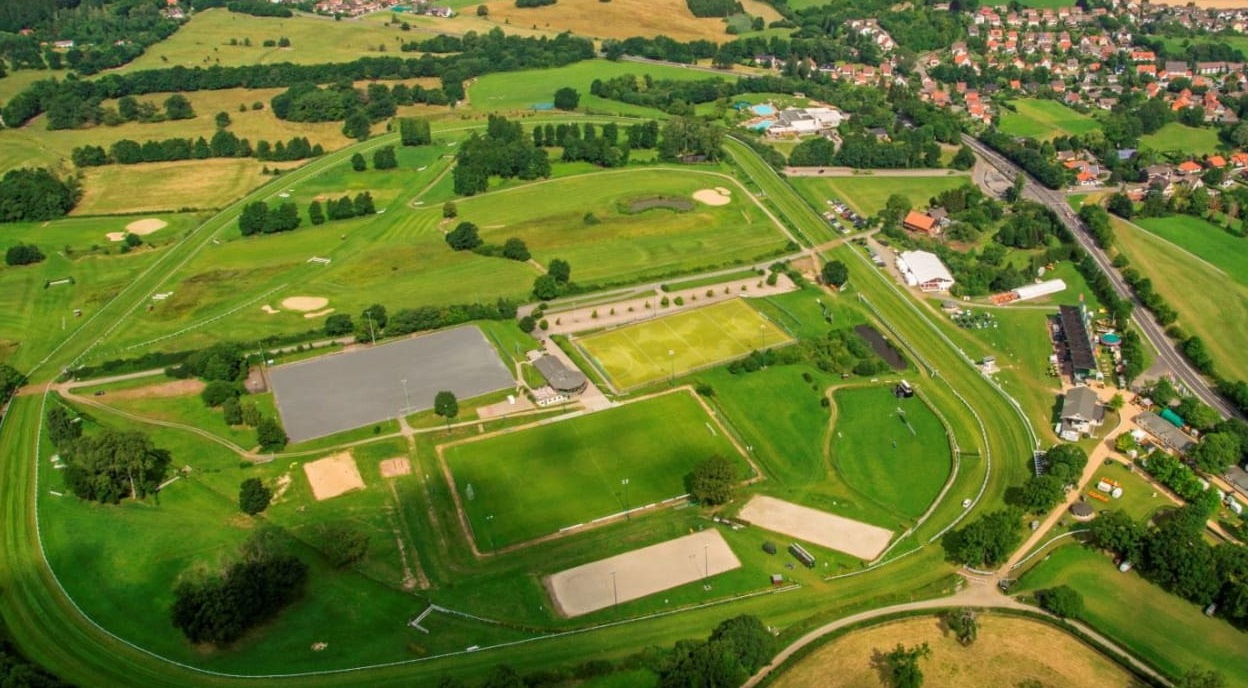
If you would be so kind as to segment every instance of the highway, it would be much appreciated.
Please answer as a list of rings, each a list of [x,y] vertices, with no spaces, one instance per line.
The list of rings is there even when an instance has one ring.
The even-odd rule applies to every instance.
[[[1096,245],[1091,235],[1070,205],[1065,192],[1046,188],[1029,175],[1025,175],[1024,197],[1042,203],[1053,211],[1071,231],[1081,247],[1091,255],[1106,274],[1118,295],[1131,301],[1134,306],[1132,318],[1142,334],[1150,343],[1162,362],[1191,393],[1226,417],[1243,417],[1225,401],[1176,348],[1166,335],[1163,328],[1129,288],[1102,249]],[[1023,171],[1011,162],[972,136],[963,134],[963,139],[981,158],[1012,179]]]

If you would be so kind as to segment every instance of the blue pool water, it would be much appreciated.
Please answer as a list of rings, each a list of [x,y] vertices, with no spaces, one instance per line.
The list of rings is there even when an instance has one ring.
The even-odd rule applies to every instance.
[[[760,104],[750,107],[751,111],[758,115],[766,116],[770,115],[774,115],[776,111],[774,107],[768,104]]]
[[[776,122],[773,120],[764,120],[748,127],[752,130],[757,131],[763,131],[771,127]]]

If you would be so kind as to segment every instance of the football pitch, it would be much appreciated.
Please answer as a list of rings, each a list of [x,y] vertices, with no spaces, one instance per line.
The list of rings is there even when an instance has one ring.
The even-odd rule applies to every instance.
[[[575,340],[584,352],[601,367],[616,389],[629,389],[720,363],[759,350],[790,342],[792,338],[782,329],[764,317],[742,299],[732,300],[606,331]]]
[[[691,394],[679,391],[584,416],[442,448],[441,453],[479,550],[487,551],[550,534],[566,528],[685,494],[684,477],[697,462],[716,454],[738,460],[738,452]],[[748,477],[745,462],[739,459],[741,479]]]

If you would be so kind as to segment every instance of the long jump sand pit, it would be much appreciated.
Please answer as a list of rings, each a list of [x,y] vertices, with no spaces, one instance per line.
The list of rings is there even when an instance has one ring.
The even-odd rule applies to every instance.
[[[710,206],[720,206],[727,205],[731,200],[730,191],[721,187],[711,189],[705,189],[699,190],[693,193],[694,200]]]
[[[365,485],[359,472],[354,459],[350,452],[342,452],[304,465],[304,470],[316,499],[320,501],[332,498],[356,489],[363,489]]]
[[[718,531],[706,530],[700,532],[583,565],[548,576],[545,581],[556,607],[563,616],[575,617],[612,606],[617,601],[626,602],[742,567],[741,563]]]
[[[893,534],[889,530],[763,495],[755,495],[737,515],[740,519],[762,528],[794,537],[804,541],[848,554],[868,561],[877,557],[887,546]]]

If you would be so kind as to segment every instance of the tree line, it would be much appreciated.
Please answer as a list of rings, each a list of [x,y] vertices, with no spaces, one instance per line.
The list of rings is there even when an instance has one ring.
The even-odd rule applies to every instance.
[[[710,17],[715,18],[722,18],[744,12],[741,3],[737,0],[686,0],[687,7],[695,17],[704,18]]]
[[[7,171],[0,180],[0,223],[51,220],[67,215],[81,198],[81,188],[76,178],[61,179],[46,168],[20,168]]]
[[[202,136],[195,139],[173,138],[162,140],[151,140],[141,143],[127,139],[116,141],[107,149],[97,145],[87,145],[74,148],[71,154],[72,161],[80,167],[101,166],[113,164],[129,165],[143,163],[215,158],[240,158],[253,157],[262,161],[290,161],[318,157],[324,154],[324,148],[319,144],[312,145],[306,137],[295,137],[286,142],[278,141],[275,146],[264,140],[258,141],[254,150],[247,139],[241,139],[227,130],[219,129],[209,141]]]
[[[563,147],[561,158],[564,162],[585,161],[606,168],[627,165],[630,150],[657,147],[660,126],[653,120],[644,124],[633,124],[623,131],[625,136],[621,137],[621,128],[615,123],[607,123],[599,127],[591,123],[584,124],[570,123],[550,124],[534,126],[532,133],[535,147]]]
[[[262,414],[256,405],[238,399],[247,392],[243,383],[250,369],[242,345],[234,342],[222,342],[201,350],[188,353],[178,365],[168,367],[165,371],[167,376],[179,379],[194,377],[206,382],[200,398],[211,408],[222,407],[226,423],[230,425],[247,425],[256,429],[258,443],[264,451],[275,451],[285,446],[288,438],[276,418]]]
[[[51,103],[59,99],[75,107],[91,109],[104,99],[161,92],[186,92],[240,88],[252,89],[289,87],[301,83],[330,83],[366,80],[396,80],[420,77],[441,77],[442,89],[449,101],[462,100],[464,80],[491,72],[556,67],[591,58],[596,54],[592,42],[566,34],[553,38],[508,36],[496,29],[486,34],[469,33],[458,40],[463,51],[441,57],[427,54],[418,58],[368,57],[349,62],[302,65],[287,63],[225,67],[176,67],[107,74],[96,80],[41,80],[24,89],[5,104],[2,112],[5,126],[18,127],[47,110]]]
[[[1071,181],[1071,172],[1063,167],[1051,156],[1044,155],[1041,151],[1041,145],[1035,139],[1025,138],[1020,141],[1011,136],[990,129],[979,136],[981,141],[1020,167],[1042,184],[1051,189],[1061,189]]]
[[[353,199],[350,195],[345,195],[335,200],[331,199],[326,201],[323,208],[320,200],[313,200],[309,206],[308,213],[311,224],[315,226],[323,224],[327,221],[343,220],[376,214],[374,202],[370,192],[359,192]]]
[[[455,304],[441,307],[429,306],[406,308],[391,312],[382,304],[374,304],[363,310],[358,320],[344,322],[340,319],[335,322],[340,334],[346,334],[341,329],[348,325],[353,327],[357,341],[370,341],[387,337],[395,337],[457,325],[474,320],[511,320],[516,317],[517,305],[502,298],[491,304]]]

